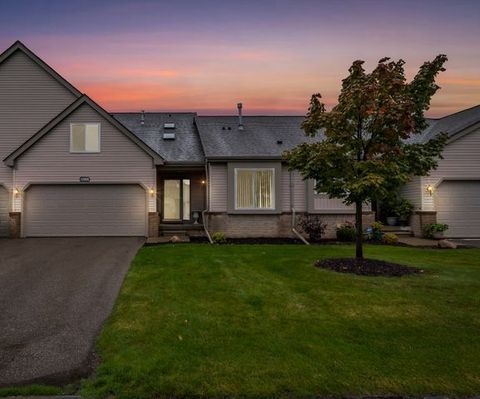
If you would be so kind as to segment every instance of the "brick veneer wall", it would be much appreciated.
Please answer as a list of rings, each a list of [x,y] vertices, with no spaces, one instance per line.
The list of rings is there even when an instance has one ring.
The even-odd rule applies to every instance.
[[[208,227],[211,234],[215,232],[223,232],[227,237],[236,238],[246,238],[253,237],[257,238],[264,237],[295,237],[291,231],[291,213],[284,213],[276,215],[238,215],[223,213],[210,213],[208,216]],[[324,237],[328,239],[335,238],[337,225],[347,222],[353,223],[355,219],[354,214],[325,214],[319,215],[327,225]],[[374,221],[374,212],[367,212],[363,214],[363,222],[365,228]]]
[[[419,237],[423,236],[423,227],[428,224],[432,223],[436,223],[437,217],[436,211],[417,211],[410,217],[410,225],[414,236]]]
[[[158,237],[159,233],[159,213],[157,212],[149,212],[148,217],[148,236],[151,237]]]
[[[20,238],[21,234],[21,213],[19,212],[10,212],[9,215],[9,237],[12,238]]]

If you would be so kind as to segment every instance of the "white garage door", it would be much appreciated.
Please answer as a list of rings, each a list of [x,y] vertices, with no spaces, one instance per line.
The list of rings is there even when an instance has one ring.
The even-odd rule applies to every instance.
[[[9,224],[9,219],[8,206],[9,200],[8,191],[2,186],[0,186],[0,237],[4,237],[8,236]]]
[[[145,190],[137,185],[33,185],[25,192],[24,225],[24,236],[145,236],[146,230],[146,197]]]
[[[441,223],[445,223],[449,225],[449,230],[444,234],[449,237],[480,237],[480,181],[445,181],[440,184],[436,193],[437,222]]]

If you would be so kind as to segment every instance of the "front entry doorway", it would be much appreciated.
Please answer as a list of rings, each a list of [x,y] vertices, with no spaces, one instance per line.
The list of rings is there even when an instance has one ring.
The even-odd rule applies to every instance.
[[[190,203],[190,179],[164,179],[163,202],[163,221],[168,222],[173,222],[190,221],[191,216]]]

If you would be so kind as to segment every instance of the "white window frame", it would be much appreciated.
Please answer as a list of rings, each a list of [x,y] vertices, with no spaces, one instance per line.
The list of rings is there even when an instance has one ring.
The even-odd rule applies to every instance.
[[[276,195],[275,180],[276,176],[275,175],[275,168],[234,168],[234,210],[245,210],[258,211],[271,210],[275,210]],[[250,208],[244,208],[238,207],[237,202],[237,170],[246,171],[251,171],[255,172],[258,171],[272,171],[272,201],[271,207],[267,208],[260,208],[256,207]]]
[[[87,154],[100,153],[101,151],[101,123],[92,122],[82,123],[84,122],[79,122],[77,123],[70,123],[70,153],[83,154]],[[72,148],[73,142],[72,137],[73,139],[73,126],[76,125],[94,125],[98,126],[98,151],[86,151],[88,150],[81,151],[75,150]]]

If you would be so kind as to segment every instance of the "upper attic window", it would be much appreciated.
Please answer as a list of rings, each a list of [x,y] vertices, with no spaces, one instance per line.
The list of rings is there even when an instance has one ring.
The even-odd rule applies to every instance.
[[[100,152],[100,123],[72,123],[70,126],[70,152],[75,153],[96,153]]]
[[[169,123],[164,123],[164,129],[175,129],[175,123],[171,122],[167,122]]]

